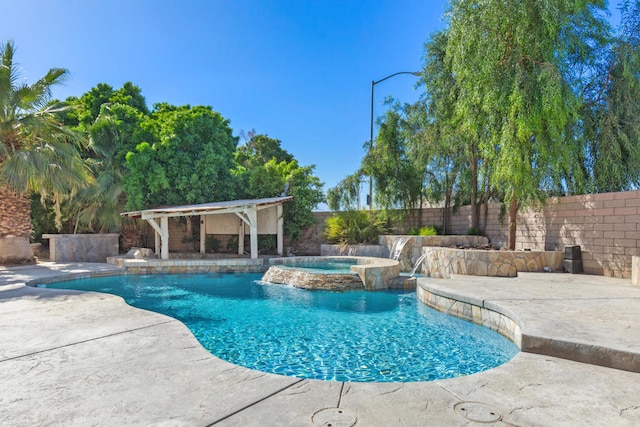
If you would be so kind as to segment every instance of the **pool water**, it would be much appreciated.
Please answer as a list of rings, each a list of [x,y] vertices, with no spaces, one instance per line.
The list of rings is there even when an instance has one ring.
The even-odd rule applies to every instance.
[[[204,347],[214,355],[232,363],[265,372],[312,379],[360,382],[400,382],[425,381],[462,376],[492,368],[506,362],[518,352],[518,348],[507,339],[488,329],[432,310],[417,300],[415,293],[350,291],[346,292],[311,291],[284,285],[262,284],[260,274],[226,274],[222,275],[129,275],[77,280],[52,284],[46,287],[98,291],[119,295],[133,306],[169,315],[185,323]]]
[[[274,265],[280,268],[300,270],[311,273],[330,274],[356,274],[349,269],[353,265],[357,265],[357,261],[353,260],[345,260],[343,261],[329,261],[307,262],[302,262],[290,264],[280,264]]]

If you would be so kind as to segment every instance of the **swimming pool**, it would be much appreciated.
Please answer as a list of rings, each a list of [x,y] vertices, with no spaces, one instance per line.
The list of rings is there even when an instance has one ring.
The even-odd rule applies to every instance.
[[[357,382],[424,381],[467,375],[497,366],[511,359],[519,350],[514,344],[493,331],[430,309],[416,299],[415,293],[350,291],[346,292],[310,291],[284,285],[275,285],[260,283],[261,274],[237,274],[203,275],[179,275],[115,276],[54,283],[46,287],[98,291],[119,295],[133,306],[169,315],[185,323],[204,347],[216,356],[235,364],[270,373],[314,379]]]

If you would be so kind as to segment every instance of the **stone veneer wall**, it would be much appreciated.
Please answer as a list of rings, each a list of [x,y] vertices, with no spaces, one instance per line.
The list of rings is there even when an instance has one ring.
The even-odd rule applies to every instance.
[[[407,239],[405,246],[401,251],[398,258],[400,265],[400,271],[407,272],[411,272],[416,265],[418,260],[423,254],[423,247],[428,246],[440,247],[459,246],[469,246],[473,247],[486,244],[488,243],[488,239],[483,236],[455,235],[449,236],[425,236],[403,235],[381,235],[379,238],[379,243],[384,249],[382,256],[389,257],[396,241],[401,238]],[[416,272],[420,273],[420,269]]]
[[[119,249],[119,234],[43,234],[42,238],[50,240],[49,248],[50,256],[50,260],[56,262],[106,262],[108,257],[112,257],[118,255]]]
[[[483,276],[516,277],[518,272],[540,272],[550,269],[554,271],[563,271],[564,251],[526,251],[470,250],[447,248],[424,247],[423,252],[426,256],[422,264],[422,273],[435,278],[449,278],[451,274]]]

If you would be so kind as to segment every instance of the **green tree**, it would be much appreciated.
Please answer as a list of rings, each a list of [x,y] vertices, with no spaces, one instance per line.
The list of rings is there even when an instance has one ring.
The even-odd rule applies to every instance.
[[[459,90],[455,111],[462,130],[476,136],[481,128],[479,148],[483,153],[483,157],[495,158],[492,166],[494,186],[503,189],[504,200],[509,204],[509,248],[515,248],[516,216],[520,207],[543,197],[545,186],[570,167],[573,150],[568,148],[566,131],[576,117],[580,104],[567,80],[569,56],[576,52],[589,51],[590,34],[607,25],[603,18],[598,18],[598,12],[604,12],[606,2],[599,0],[584,1],[580,0],[516,0],[508,2],[491,0],[479,3],[471,0],[453,0],[448,12],[450,21],[447,56]]]
[[[124,188],[127,193],[126,209],[133,210],[165,205],[177,205],[201,203],[234,199],[236,186],[231,171],[234,165],[234,155],[237,144],[237,138],[233,137],[229,121],[207,106],[172,106],[164,103],[155,105],[149,119],[143,122],[142,128],[151,135],[151,140],[140,143],[134,151],[130,151],[126,156],[126,165],[130,172],[124,179]]]
[[[276,197],[284,193],[295,198],[283,206],[284,227],[286,235],[293,240],[299,237],[303,229],[313,224],[314,220],[312,212],[318,204],[325,201],[322,189],[323,185],[318,178],[313,174],[314,166],[301,167],[292,155],[285,150],[281,148],[279,140],[262,135],[254,135],[247,144],[240,146],[236,154],[238,165],[234,172],[238,180],[237,192],[239,197],[250,198]]]
[[[289,162],[293,160],[294,156],[281,147],[281,141],[276,139],[270,138],[266,135],[259,134],[257,135],[254,134],[248,142],[238,147],[236,154],[236,160],[238,164],[248,169],[261,165],[274,158],[278,162],[284,161]]]
[[[100,115],[90,127],[89,132],[91,144],[87,153],[87,160],[96,178],[95,183],[80,191],[70,204],[71,217],[76,219],[75,229],[80,226],[89,231],[116,232],[120,230],[123,219],[119,214],[124,211],[127,199],[123,187],[123,181],[128,171],[125,166],[126,152],[135,150],[136,146],[148,136],[144,131],[141,125],[146,117],[143,112],[132,106],[119,103],[112,103],[113,97],[110,102],[103,104]]]
[[[10,234],[29,237],[30,225],[29,192],[37,192],[44,198],[50,198],[54,203],[59,214],[59,208],[64,199],[74,192],[87,185],[91,178],[89,171],[79,154],[77,148],[83,141],[82,135],[67,128],[59,120],[57,114],[68,107],[58,103],[50,106],[51,88],[64,82],[68,75],[68,70],[60,68],[52,68],[40,79],[32,84],[23,83],[18,70],[13,61],[15,49],[12,42],[7,42],[0,49],[0,187],[4,188],[1,203],[5,206],[9,205],[21,206],[20,212],[16,213],[22,219],[16,231],[15,225],[1,228],[0,237]],[[3,216],[1,223],[11,220]]]
[[[60,114],[61,120],[67,125],[87,135],[89,144],[80,152],[97,179],[91,185],[75,194],[63,207],[63,215],[69,223],[68,227],[70,232],[119,232],[123,220],[120,216],[126,201],[126,196],[122,188],[122,178],[128,172],[125,166],[125,157],[127,152],[135,150],[136,145],[150,137],[141,126],[148,113],[148,108],[139,88],[128,81],[121,89],[115,90],[108,84],[100,83],[79,98],[70,96],[66,101],[71,107]]]
[[[328,189],[327,194],[327,202],[329,207],[332,211],[353,210],[360,207],[360,185],[364,179],[364,174],[360,169],[354,173],[342,179],[335,187]]]
[[[425,117],[423,113],[423,105],[402,105],[389,99],[391,107],[379,121],[379,130],[374,147],[367,154],[363,160],[361,168],[363,173],[374,178],[375,186],[375,198],[376,204],[384,209],[395,209],[399,208],[403,210],[415,209],[421,206],[424,194],[423,190],[426,174],[423,157],[424,135]]]
[[[589,69],[593,78],[586,82],[582,91],[584,101],[581,112],[581,130],[578,134],[584,139],[584,151],[581,157],[582,161],[581,176],[586,184],[574,182],[572,186],[584,191],[605,192],[629,190],[640,186],[640,18],[640,1],[631,2],[624,1],[621,8],[621,23],[617,35],[599,51],[598,59]]]
[[[425,157],[430,179],[427,185],[427,195],[430,200],[436,202],[444,201],[443,231],[446,235],[448,224],[448,213],[453,205],[469,204],[471,208],[471,227],[479,230],[479,207],[482,201],[486,202],[486,192],[482,190],[482,181],[488,181],[491,159],[483,156],[479,148],[479,137],[485,132],[485,124],[479,120],[475,128],[462,129],[459,117],[455,113],[456,103],[460,95],[460,89],[447,57],[449,30],[443,30],[432,35],[425,45],[424,70],[420,83],[425,87],[424,100],[426,104],[427,141],[423,149],[426,153]]]

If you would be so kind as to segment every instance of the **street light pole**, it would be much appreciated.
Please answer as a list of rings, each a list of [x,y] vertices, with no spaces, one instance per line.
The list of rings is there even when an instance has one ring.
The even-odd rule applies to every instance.
[[[397,72],[377,81],[372,80],[371,85],[371,93],[370,116],[370,134],[369,155],[373,148],[373,138],[374,116],[374,89],[375,85],[395,76],[402,74],[410,74],[418,77],[421,76],[421,72]],[[373,206],[373,178],[370,174],[369,179],[369,209],[371,210]]]

